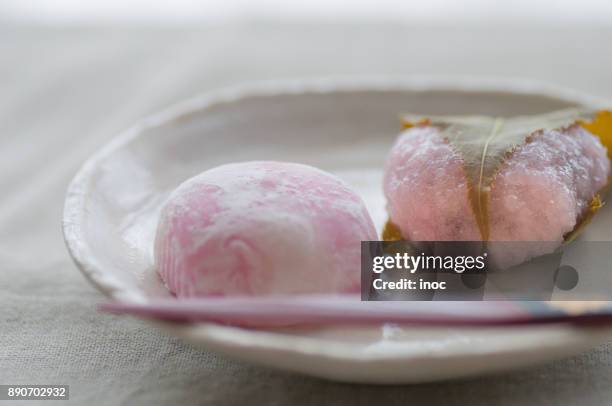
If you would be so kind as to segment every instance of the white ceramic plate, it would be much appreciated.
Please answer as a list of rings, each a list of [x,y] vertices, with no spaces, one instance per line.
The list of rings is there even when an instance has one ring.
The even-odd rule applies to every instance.
[[[445,78],[355,78],[278,82],[239,87],[196,98],[143,121],[117,138],[85,163],[70,186],[67,196],[64,217],[64,233],[68,248],[78,267],[104,294],[116,299],[144,301],[151,297],[168,295],[153,269],[152,245],[160,205],[169,192],[190,176],[223,163],[256,159],[296,161],[313,165],[340,175],[354,185],[362,193],[378,226],[385,221],[384,201],[381,191],[381,169],[384,158],[398,131],[398,116],[403,112],[442,114],[476,113],[506,115],[538,113],[575,105],[602,106],[601,101],[565,90],[524,81]],[[285,369],[342,381],[382,383],[423,382],[477,374],[524,366],[576,353],[610,338],[610,330],[577,328],[563,325],[499,328],[430,328],[386,325],[376,327],[291,329],[259,331],[208,324],[184,325],[154,322],[159,327],[190,342],[233,357]]]

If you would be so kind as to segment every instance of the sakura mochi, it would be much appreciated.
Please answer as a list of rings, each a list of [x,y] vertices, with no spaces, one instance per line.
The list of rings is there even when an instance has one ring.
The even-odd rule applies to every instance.
[[[551,252],[567,239],[601,206],[600,191],[607,185],[610,167],[607,151],[599,137],[588,131],[583,121],[592,118],[593,114],[572,110],[564,110],[543,115],[502,118],[478,116],[424,117],[408,116],[406,126],[390,152],[385,166],[384,187],[390,219],[385,235],[419,241],[540,241],[540,244],[525,244],[520,252],[499,253],[498,257],[504,264],[517,264],[535,256]]]
[[[170,291],[181,297],[217,295],[264,295],[298,293],[360,292],[360,241],[377,239],[375,228],[362,200],[347,184],[330,174],[306,165],[278,162],[246,162],[225,165],[209,170],[183,183],[170,195],[162,209],[155,244],[155,255],[158,272]]]

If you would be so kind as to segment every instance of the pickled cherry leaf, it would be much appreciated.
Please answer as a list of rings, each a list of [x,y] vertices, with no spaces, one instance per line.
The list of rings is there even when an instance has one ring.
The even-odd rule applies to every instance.
[[[579,120],[578,122],[581,126],[594,135],[598,136],[601,142],[607,149],[608,157],[612,159],[612,111],[607,110],[603,110],[596,113],[595,117],[590,121]]]

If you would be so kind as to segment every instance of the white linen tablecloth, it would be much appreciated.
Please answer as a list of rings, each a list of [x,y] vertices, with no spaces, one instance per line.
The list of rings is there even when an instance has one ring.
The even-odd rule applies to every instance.
[[[582,355],[538,367],[501,375],[425,385],[378,386],[339,384],[246,364],[191,347],[132,318],[99,314],[94,308],[103,296],[87,283],[69,259],[62,240],[60,226],[64,193],[69,181],[86,157],[134,121],[174,102],[208,90],[249,80],[352,74],[451,74],[523,76],[572,87],[600,96],[612,98],[612,27],[429,27],[390,25],[280,25],[257,23],[181,28],[132,28],[110,27],[68,28],[0,26],[0,332],[0,384],[70,384],[71,403],[98,405],[250,404],[453,405],[553,405],[566,404],[597,405],[612,404],[612,345],[602,346]]]

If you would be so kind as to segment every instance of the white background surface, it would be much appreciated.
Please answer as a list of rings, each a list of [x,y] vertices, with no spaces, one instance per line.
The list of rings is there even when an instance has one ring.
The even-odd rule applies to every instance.
[[[94,307],[103,297],[91,288],[69,260],[61,240],[60,223],[65,187],[83,160],[117,133],[139,118],[196,93],[244,81],[290,77],[360,74],[450,74],[518,76],[544,80],[612,99],[612,29],[606,21],[605,2],[598,2],[591,22],[584,11],[567,26],[562,18],[494,24],[421,20],[412,23],[300,22],[194,22],[159,28],[143,22],[131,28],[104,20],[95,12],[96,28],[88,26],[84,13],[68,27],[56,19],[50,28],[32,25],[36,14],[53,6],[38,6],[28,15],[27,5],[39,2],[10,0],[0,3],[0,14],[6,22],[0,26],[0,267],[0,383],[45,383],[70,384],[73,404],[237,404],[263,402],[267,404],[534,404],[562,404],[599,405],[612,403],[612,346],[603,346],[581,356],[524,371],[464,381],[428,385],[383,387],[336,384],[251,366],[195,349],[163,335],[134,319],[97,314]],[[467,2],[466,8],[474,7],[481,2]],[[225,7],[243,3],[228,1]]]
[[[536,22],[540,24],[592,23],[608,23],[612,21],[612,3],[607,0],[463,0],[299,0],[175,0],[171,1],[153,0],[4,0],[0,5],[0,14],[9,19],[57,23],[105,22],[113,21],[172,24],[190,22],[224,22],[259,19],[290,21],[325,21],[334,22],[385,20],[411,22],[477,22],[481,21],[496,22]]]

